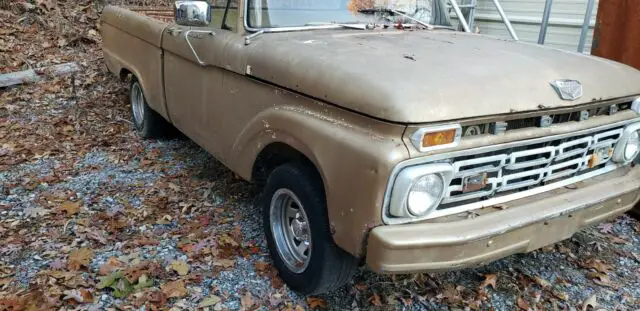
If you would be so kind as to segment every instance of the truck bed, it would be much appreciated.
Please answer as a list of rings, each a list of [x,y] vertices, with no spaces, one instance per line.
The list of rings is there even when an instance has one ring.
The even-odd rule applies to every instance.
[[[164,30],[170,25],[174,11],[169,7],[158,8],[148,7],[127,7],[107,6],[103,11],[101,23],[101,29],[103,40],[103,50],[106,64],[110,71],[117,75],[133,74],[139,80],[143,88],[145,97],[149,105],[163,117],[168,118],[164,101],[164,93],[162,69],[162,38]]]
[[[172,7],[168,6],[158,6],[154,7],[142,6],[125,6],[124,8],[137,13],[162,21],[166,23],[172,23],[175,17],[175,13]]]

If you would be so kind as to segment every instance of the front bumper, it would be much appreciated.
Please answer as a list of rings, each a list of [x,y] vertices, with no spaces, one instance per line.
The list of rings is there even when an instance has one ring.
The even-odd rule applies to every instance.
[[[366,261],[371,269],[380,273],[396,273],[426,271],[442,271],[483,265],[512,254],[527,252],[569,238],[577,231],[589,225],[601,222],[608,218],[617,216],[633,208],[640,199],[640,165],[633,168],[626,167],[577,183],[575,189],[562,188],[507,203],[508,209],[485,214],[472,219],[375,227],[368,238]]]

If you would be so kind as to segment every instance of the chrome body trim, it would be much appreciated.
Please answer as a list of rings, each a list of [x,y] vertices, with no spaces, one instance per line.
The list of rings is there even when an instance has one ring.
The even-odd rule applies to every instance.
[[[397,164],[390,174],[383,202],[382,219],[385,224],[393,224],[408,223],[466,212],[519,199],[531,196],[562,187],[596,176],[613,171],[622,166],[607,159],[607,165],[601,169],[531,189],[490,199],[435,211],[423,217],[417,218],[393,218],[389,213],[391,193],[393,189],[395,179],[403,169],[411,166],[441,162],[447,162],[456,157],[465,156],[489,152],[496,150],[529,145],[593,133],[610,129],[626,126],[635,122],[640,122],[640,117],[636,118],[583,130],[568,133],[481,147],[465,150],[410,159]],[[482,161],[473,164],[487,164],[464,173],[471,176],[475,172],[499,171],[506,166],[506,161],[511,157],[521,157],[526,156],[528,152],[545,152],[559,156],[569,157],[570,151],[565,152],[564,149],[570,145],[575,145],[573,141],[562,144],[563,148],[555,147],[526,150],[522,152],[515,152],[509,155],[504,154],[480,158]],[[580,158],[541,169],[516,174],[544,176],[544,172],[551,170],[556,170],[562,166],[583,165],[584,158]],[[578,140],[585,144],[589,144],[589,148],[596,148],[612,143],[606,139],[599,141],[608,133],[619,132],[615,130],[604,133],[598,134]],[[498,180],[489,178],[488,183],[492,187],[482,194],[470,193],[469,195],[478,195],[465,199],[477,198],[491,193],[496,190]],[[477,159],[470,159],[453,163],[456,172],[467,161],[473,161]],[[557,176],[551,175],[549,180],[565,176],[572,173]],[[532,163],[526,163],[524,168],[535,165]]]

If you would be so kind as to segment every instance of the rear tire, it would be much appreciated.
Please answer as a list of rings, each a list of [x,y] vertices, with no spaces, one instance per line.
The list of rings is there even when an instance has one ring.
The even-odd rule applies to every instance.
[[[260,201],[263,211],[263,225],[272,260],[284,282],[293,290],[305,295],[329,292],[342,286],[350,280],[357,267],[357,259],[334,244],[329,228],[326,212],[326,201],[321,180],[314,168],[300,163],[290,163],[278,167],[269,175]]]
[[[132,115],[132,120],[137,133],[141,137],[146,139],[163,137],[167,135],[167,131],[172,127],[168,122],[148,105],[141,85],[138,80],[134,77],[131,82],[129,98]]]

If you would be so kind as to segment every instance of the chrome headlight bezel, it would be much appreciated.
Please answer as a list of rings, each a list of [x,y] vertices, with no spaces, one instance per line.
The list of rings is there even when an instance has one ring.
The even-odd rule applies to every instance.
[[[626,151],[628,144],[634,133],[639,132],[640,136],[640,122],[634,123],[626,127],[621,137],[616,145],[614,149],[612,160],[617,163],[625,165],[629,164],[635,160],[640,153],[639,149],[634,155],[629,158],[625,158]]]
[[[431,164],[427,164],[404,167],[396,176],[391,191],[388,209],[387,211],[388,215],[387,223],[404,223],[410,221],[414,221],[426,216],[439,206],[453,177],[453,168],[451,164],[447,163],[435,163]],[[410,191],[417,181],[430,174],[436,174],[441,178],[443,185],[443,190],[439,197],[432,206],[429,207],[426,212],[421,215],[415,215],[410,212],[408,205],[408,199]]]
[[[632,102],[631,106],[631,110],[635,112],[640,115],[640,97],[638,97]]]

